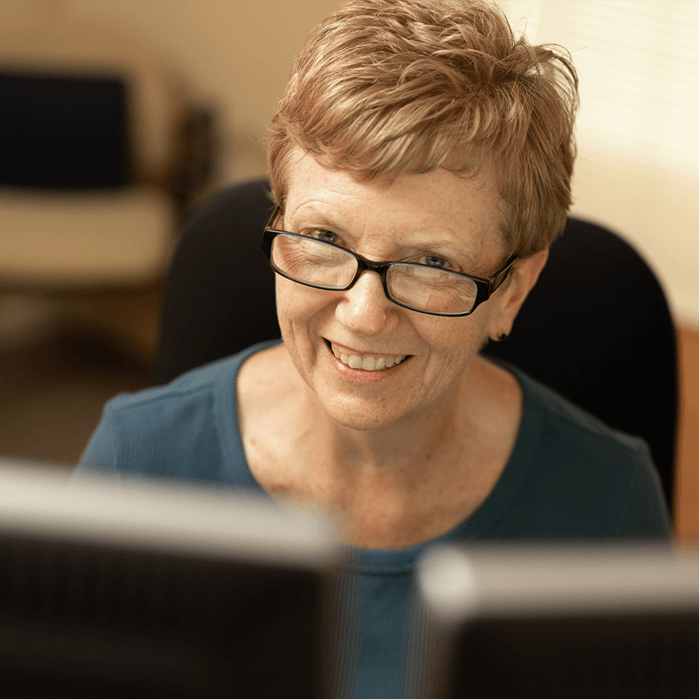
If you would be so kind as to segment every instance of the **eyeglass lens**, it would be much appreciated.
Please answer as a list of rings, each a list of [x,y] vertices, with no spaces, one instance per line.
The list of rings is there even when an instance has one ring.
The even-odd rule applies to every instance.
[[[419,310],[449,314],[469,312],[474,305],[477,295],[477,285],[472,281],[446,270],[418,265],[396,263],[387,270],[386,281],[389,297],[393,300]],[[350,252],[316,239],[279,234],[275,237],[272,245],[271,258],[275,267],[294,280],[313,285],[342,289],[350,285],[358,269],[358,260]]]

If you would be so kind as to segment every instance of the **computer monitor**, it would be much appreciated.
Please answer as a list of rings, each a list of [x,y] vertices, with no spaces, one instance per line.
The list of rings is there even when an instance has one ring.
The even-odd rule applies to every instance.
[[[408,679],[409,697],[587,698],[698,697],[698,552],[675,551],[669,546],[609,544],[598,546],[570,544],[528,546],[524,544],[471,548],[442,545],[427,552],[417,567],[421,604],[413,623]]]
[[[68,482],[47,472],[0,468],[0,686],[5,697],[324,697],[324,648],[322,624],[324,590],[336,553],[327,521],[312,513],[282,509],[245,492],[186,484],[141,480]]]

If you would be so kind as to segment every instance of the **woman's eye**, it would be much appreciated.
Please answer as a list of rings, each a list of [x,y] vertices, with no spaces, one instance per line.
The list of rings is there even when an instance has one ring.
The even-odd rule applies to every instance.
[[[339,242],[339,237],[333,232],[329,230],[321,229],[313,229],[305,233],[309,236],[325,242],[336,244]]]
[[[436,255],[426,255],[424,258],[424,264],[429,266],[441,268],[445,268],[449,267],[449,263],[446,259]]]

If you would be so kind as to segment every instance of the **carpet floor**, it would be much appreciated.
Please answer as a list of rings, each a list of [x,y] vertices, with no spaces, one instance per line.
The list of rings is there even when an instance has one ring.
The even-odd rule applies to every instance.
[[[60,465],[68,471],[75,465],[98,422],[105,402],[119,392],[137,390],[148,386],[150,369],[112,341],[89,330],[63,328],[35,343],[0,350],[0,458],[47,462]]]

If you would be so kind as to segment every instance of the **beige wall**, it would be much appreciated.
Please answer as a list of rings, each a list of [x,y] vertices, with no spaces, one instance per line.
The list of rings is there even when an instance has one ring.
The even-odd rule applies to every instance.
[[[652,267],[662,283],[677,321],[697,330],[698,326],[698,178],[637,163],[583,143],[579,153],[574,180],[574,202],[572,213],[606,224],[614,229],[632,243]]]
[[[283,92],[293,59],[314,27],[339,4],[336,0],[60,0],[67,10],[100,16],[138,34],[181,65],[199,93],[219,105],[224,121],[223,181],[236,181],[265,174],[265,159],[261,145],[267,125]]]
[[[334,0],[0,0],[0,21],[8,21],[19,11],[83,13],[102,18],[113,26],[133,32],[169,56],[183,68],[199,93],[220,106],[223,122],[222,170],[219,184],[261,175],[266,171],[261,144],[270,117],[283,92],[291,61],[314,26],[339,3]],[[634,242],[651,263],[664,282],[678,319],[696,327],[698,323],[698,178],[652,170],[596,150],[595,145],[586,143],[581,151],[575,183],[575,212],[616,228]]]

